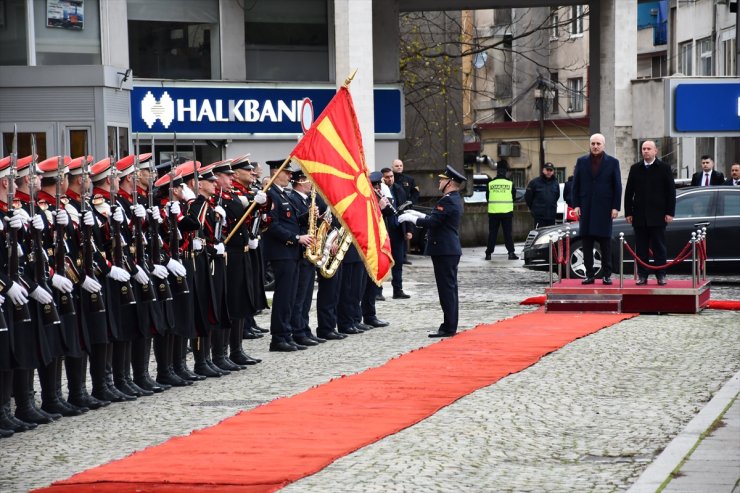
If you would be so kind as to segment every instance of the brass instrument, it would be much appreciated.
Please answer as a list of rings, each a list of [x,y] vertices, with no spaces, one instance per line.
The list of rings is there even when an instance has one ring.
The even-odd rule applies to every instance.
[[[307,260],[316,266],[323,277],[330,278],[335,274],[351,243],[352,238],[348,230],[343,227],[336,229],[332,229],[332,214],[329,208],[321,217],[321,224],[317,226],[316,197],[316,189],[311,189],[311,201],[308,213],[308,233],[313,239],[313,243],[305,249],[304,255]],[[338,240],[339,246],[336,254],[332,255],[332,247]]]

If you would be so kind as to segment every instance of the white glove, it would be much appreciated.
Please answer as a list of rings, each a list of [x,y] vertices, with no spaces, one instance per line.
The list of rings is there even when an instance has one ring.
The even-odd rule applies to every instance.
[[[259,244],[259,240],[257,238],[253,238],[248,241],[248,245],[249,249],[253,250],[258,248]]]
[[[120,207],[116,207],[115,210],[112,215],[112,219],[118,223],[122,223],[124,219],[124,217]]]
[[[82,281],[81,288],[90,293],[99,293],[102,288],[101,284],[92,278],[88,276]]]
[[[160,225],[162,222],[162,216],[161,216],[159,208],[156,206],[152,206],[148,211],[152,218],[158,222]]]
[[[215,245],[216,254],[219,255],[223,255],[225,251],[225,247],[223,243],[219,243]]]
[[[126,282],[130,280],[130,274],[122,268],[115,266],[111,266],[110,270],[107,275],[110,278],[116,281],[121,282]]]
[[[160,279],[164,279],[168,277],[168,273],[167,268],[161,265],[157,264],[154,264],[152,270],[152,275]]]
[[[261,205],[265,203],[267,200],[267,195],[261,190],[259,190],[255,195],[254,200],[256,203]]]
[[[13,216],[16,216],[20,217],[23,223],[26,224],[30,222],[30,218],[29,214],[24,210],[26,209],[19,208],[13,210]]]
[[[69,216],[67,212],[63,209],[59,209],[61,210],[56,211],[55,216],[56,214],[56,221],[55,219],[56,224],[63,226],[67,226],[69,223]]]
[[[5,297],[1,295],[0,296],[0,305],[2,305],[4,303],[5,299]]]
[[[44,229],[44,223],[42,217],[41,219],[41,215],[37,214],[36,216],[35,214],[32,220],[32,224],[33,228],[40,231]]]
[[[194,252],[195,251],[199,251],[203,249],[203,245],[202,240],[198,238],[194,238],[192,244]]]
[[[180,214],[181,210],[180,203],[177,201],[173,201],[168,204],[169,208],[168,209],[168,213],[170,213],[176,215],[176,216]]]
[[[87,226],[93,226],[95,221],[94,222],[94,217],[92,211],[89,211],[89,210],[84,213],[83,218],[83,224]]]
[[[4,228],[4,222],[2,221],[0,221],[0,230],[1,232]]]
[[[401,223],[406,222],[410,222],[414,224],[415,225],[418,219],[419,218],[414,215],[407,212],[398,216],[398,222]]]
[[[15,229],[17,230],[22,228],[24,224],[23,218],[22,216],[17,214],[13,214],[9,219],[8,221],[10,228]]]
[[[221,219],[221,220],[225,220],[226,216],[226,213],[222,206],[217,205],[217,206],[214,207],[214,211],[218,214]]]
[[[178,260],[170,259],[167,264],[167,269],[174,275],[178,277],[182,277],[186,276],[186,270],[184,266]]]
[[[51,294],[40,286],[38,286],[28,295],[42,305],[50,304],[54,300]]]
[[[419,218],[423,218],[426,217],[426,214],[422,212],[415,210],[411,209],[404,212],[412,214],[415,216]]]
[[[187,202],[191,200],[194,200],[196,197],[193,191],[185,184],[184,183],[181,187],[182,198]]]
[[[58,274],[54,274],[51,279],[52,286],[59,291],[63,293],[70,293],[73,288],[73,284],[70,280],[65,277]]]
[[[140,219],[144,219],[146,216],[146,210],[143,205],[139,204],[135,204],[137,205],[132,206],[132,211],[135,216]]]
[[[149,283],[149,278],[144,270],[139,266],[137,266],[137,269],[133,276],[136,281],[141,285],[145,285]]]
[[[7,291],[8,298],[16,305],[22,305],[28,303],[28,292],[23,286],[16,282],[13,282]]]

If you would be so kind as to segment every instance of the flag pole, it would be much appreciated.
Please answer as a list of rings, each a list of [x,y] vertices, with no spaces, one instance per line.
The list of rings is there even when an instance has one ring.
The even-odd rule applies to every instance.
[[[223,243],[227,245],[233,236],[242,225],[243,223],[256,207],[257,203],[253,201],[240,219],[231,230],[228,236]],[[290,156],[284,160],[284,161],[278,169],[273,175],[265,186],[263,187],[262,191],[266,193],[267,191],[272,185],[279,173],[281,173],[287,164],[292,158],[292,156]]]
[[[345,80],[343,84],[343,87],[348,88],[349,85],[352,81],[356,74],[358,70],[359,69],[355,69]]]

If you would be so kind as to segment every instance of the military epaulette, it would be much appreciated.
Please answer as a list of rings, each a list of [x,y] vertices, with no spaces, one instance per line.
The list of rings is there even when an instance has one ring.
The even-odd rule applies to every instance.
[[[38,200],[36,204],[40,211],[45,211],[51,207],[51,205],[47,200],[41,199],[39,200]]]

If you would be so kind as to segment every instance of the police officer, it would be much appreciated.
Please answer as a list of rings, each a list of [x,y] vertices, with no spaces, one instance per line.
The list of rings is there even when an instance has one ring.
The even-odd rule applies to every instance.
[[[512,182],[506,178],[507,167],[500,163],[497,167],[497,174],[495,178],[488,183],[488,209],[489,231],[487,246],[485,253],[485,260],[491,260],[491,255],[495,248],[498,234],[499,226],[502,227],[509,260],[517,260],[518,258],[515,253],[512,235],[513,209],[513,205],[516,193]]]
[[[436,204],[431,214],[425,215],[416,211],[410,211],[399,215],[399,222],[410,222],[419,226],[428,228],[428,236],[425,253],[431,255],[440,303],[444,314],[444,321],[436,332],[427,335],[432,338],[453,336],[457,332],[458,324],[458,293],[457,272],[462,250],[458,231],[460,226],[463,210],[463,201],[459,191],[466,179],[463,175],[448,165],[444,173],[439,175],[439,189],[443,195]]]
[[[555,224],[557,213],[557,203],[560,196],[560,190],[553,163],[547,162],[544,166],[541,175],[530,181],[527,187],[525,195],[525,200],[529,208],[534,220],[534,227],[538,228]]]

